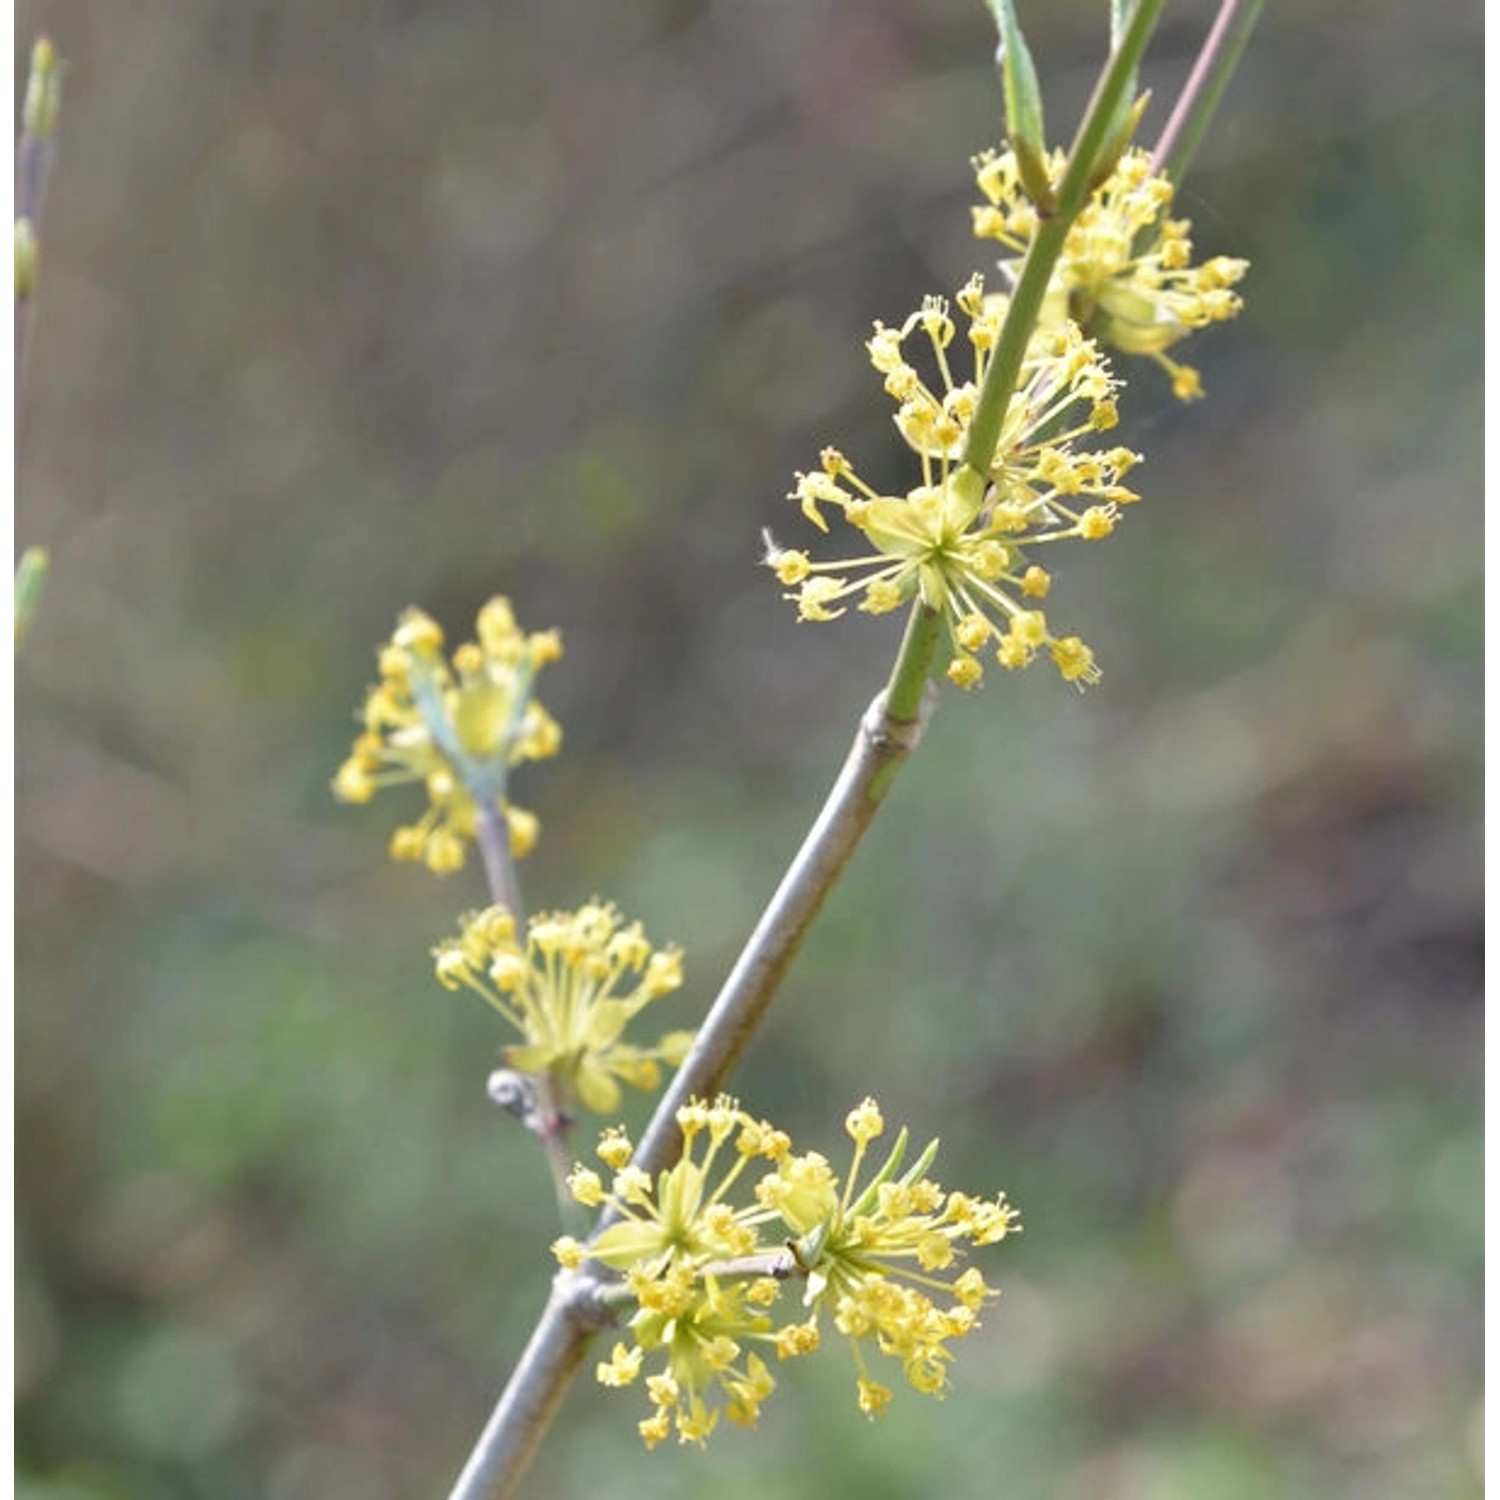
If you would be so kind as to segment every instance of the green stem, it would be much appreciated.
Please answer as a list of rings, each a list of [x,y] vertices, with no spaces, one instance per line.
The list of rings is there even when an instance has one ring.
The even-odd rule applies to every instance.
[[[1056,214],[1041,224],[1027,252],[1020,277],[1013,292],[997,347],[988,365],[964,449],[963,465],[987,477],[997,448],[1005,415],[1017,384],[1024,355],[1036,325],[1052,274],[1074,215],[1065,215],[1060,204]]]
[[[886,688],[886,711],[891,720],[901,723],[911,723],[917,720],[921,711],[932,662],[941,638],[943,618],[940,613],[918,602],[908,619],[904,636]]]

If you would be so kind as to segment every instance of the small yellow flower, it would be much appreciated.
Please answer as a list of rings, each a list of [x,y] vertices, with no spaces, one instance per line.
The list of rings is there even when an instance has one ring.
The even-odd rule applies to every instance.
[[[415,823],[397,828],[389,845],[393,859],[421,861],[437,874],[460,869],[477,835],[481,805],[491,805],[506,818],[512,856],[523,857],[536,843],[538,825],[534,815],[510,803],[502,793],[507,773],[516,764],[557,754],[562,730],[531,693],[535,673],[562,653],[557,632],[521,633],[507,601],[496,597],[481,609],[476,624],[479,641],[463,643],[445,660],[441,627],[420,609],[405,611],[391,639],[377,654],[381,681],[368,693],[362,714],[363,731],[332,781],[339,800],[363,803],[384,787],[420,782],[428,797],[428,808]]]
[[[746,1255],[758,1249],[756,1226],[773,1216],[762,1208],[733,1211],[724,1200],[753,1160],[769,1161],[780,1148],[779,1133],[742,1111],[734,1100],[722,1095],[710,1103],[694,1100],[677,1110],[677,1121],[684,1138],[679,1161],[654,1183],[636,1168],[621,1161],[610,1192],[603,1197],[620,1218],[592,1244],[592,1258],[623,1272],[634,1268],[655,1279],[675,1266],[697,1267],[708,1262]],[[579,1200],[592,1204],[593,1172],[580,1166],[569,1179],[570,1189],[576,1179],[591,1196]],[[619,1161],[617,1127],[602,1136],[599,1152]],[[717,1163],[722,1175],[716,1186],[709,1185]],[[753,1150],[739,1149],[746,1137],[753,1141]]]
[[[965,1244],[991,1243],[1020,1227],[1003,1194],[992,1202],[945,1191],[926,1175],[936,1143],[903,1172],[907,1138],[904,1129],[881,1165],[861,1185],[863,1155],[886,1128],[877,1102],[867,1098],[845,1116],[855,1153],[843,1182],[818,1152],[793,1153],[785,1133],[746,1114],[735,1101],[722,1096],[712,1101],[693,1100],[677,1112],[683,1155],[653,1183],[632,1165],[621,1166],[604,1201],[617,1218],[586,1251],[589,1257],[621,1272],[638,1308],[628,1324],[630,1336],[596,1372],[607,1386],[631,1383],[652,1362],[644,1387],[657,1412],[639,1427],[648,1447],[675,1430],[680,1441],[702,1443],[723,1411],[735,1423],[751,1425],[776,1384],[756,1345],[784,1361],[806,1356],[821,1348],[823,1318],[852,1343],[860,1410],[878,1416],[892,1398],[889,1389],[869,1378],[864,1361],[873,1354],[898,1360],[908,1384],[927,1395],[945,1391],[951,1344],[977,1326],[977,1312],[994,1293],[974,1267],[954,1273]],[[784,1278],[804,1282],[799,1312],[777,1327],[767,1310],[776,1306]],[[757,1160],[766,1170],[753,1186],[748,1207],[732,1207],[735,1188]],[[579,1167],[570,1179],[575,1195],[594,1204],[594,1173]],[[600,1146],[616,1158],[623,1135],[607,1131]]]
[[[846,1128],[851,1137],[862,1147],[880,1135],[884,1128],[884,1121],[875,1099],[867,1097],[858,1107],[850,1112],[846,1119]]]
[[[1133,147],[1125,152],[1110,177],[1096,190],[1071,227],[1049,287],[1045,318],[1071,317],[1094,337],[1127,355],[1147,355],[1168,371],[1176,397],[1187,402],[1202,394],[1196,371],[1171,360],[1165,352],[1197,329],[1235,317],[1243,304],[1233,288],[1247,271],[1247,261],[1222,255],[1193,266],[1189,222],[1165,217],[1173,197],[1172,183],[1153,170],[1149,153]],[[1016,257],[1007,267],[1014,270],[1037,229],[1035,212],[1022,187],[1013,151],[989,152],[975,159],[976,180],[984,201],[972,210],[975,235],[997,241]],[[1062,151],[1048,155],[1048,174],[1059,183],[1066,164]]]
[[[506,1048],[507,1063],[523,1072],[549,1075],[563,1102],[575,1099],[599,1114],[617,1109],[623,1083],[647,1090],[658,1086],[661,1062],[679,1063],[691,1043],[691,1032],[670,1032],[649,1049],[622,1040],[627,1025],[645,1007],[680,986],[680,952],[674,948],[653,950],[638,923],[625,924],[614,905],[595,901],[573,912],[538,913],[529,920],[523,941],[509,912],[497,906],[463,916],[459,936],[445,940],[433,950],[436,976],[447,989],[471,988],[523,1035],[523,1042]],[[596,1174],[580,1167],[575,1195],[583,1202],[601,1202],[603,1189]],[[600,1148],[607,1165],[629,1158],[629,1144],[621,1135]]]
[[[1139,456],[1122,446],[1099,450],[1085,444],[1116,422],[1115,379],[1094,345],[1068,320],[1039,330],[1028,350],[993,460],[984,474],[960,462],[1003,311],[1003,299],[987,297],[977,276],[957,294],[957,310],[966,322],[972,372],[966,379],[952,356],[959,326],[944,300],[930,298],[897,329],[878,324],[867,348],[897,406],[896,425],[919,459],[923,481],[903,496],[883,496],[865,483],[842,453],[825,448],[818,469],[798,476],[791,494],[813,525],[827,532],[827,510],[837,510],[871,549],[864,556],[821,562],[767,540],[767,564],[789,591],[803,621],[836,619],[852,601],[865,613],[883,614],[916,598],[945,618],[950,643],[949,679],[962,688],[976,687],[984,676],[980,653],[988,644],[1005,667],[1026,667],[1053,636],[1027,636],[1025,600],[1046,595],[1051,576],[1027,557],[1028,549],[1071,539],[1096,540],[1114,531],[1121,507],[1138,498],[1122,481]],[[936,379],[925,378],[907,358],[909,341],[924,346]],[[1067,679],[1084,684],[1097,678],[1096,669]]]
[[[780,1285],[767,1275],[727,1282],[715,1268],[762,1251],[757,1226],[776,1217],[762,1206],[733,1209],[728,1198],[754,1162],[769,1164],[789,1146],[783,1133],[745,1113],[733,1099],[722,1095],[711,1101],[692,1100],[676,1113],[684,1144],[680,1159],[654,1183],[635,1167],[621,1163],[606,1202],[619,1218],[588,1248],[591,1258],[622,1272],[639,1305],[629,1324],[632,1345],[618,1347],[609,1366],[600,1365],[599,1379],[613,1385],[630,1355],[630,1370],[639,1371],[643,1358],[661,1356],[661,1366],[646,1379],[648,1397],[659,1409],[653,1425],[640,1428],[648,1446],[661,1439],[664,1420],[674,1424],[680,1441],[701,1443],[713,1429],[720,1411],[710,1400],[718,1394],[731,1421],[751,1425],[775,1383],[763,1359],[746,1349],[747,1343],[771,1343],[771,1320],[764,1310],[776,1300]],[[599,1152],[618,1162],[623,1135],[613,1129],[602,1136]],[[587,1169],[579,1168],[570,1181],[586,1181]]]
[[[820,1347],[821,1337],[816,1323],[798,1323],[786,1325],[777,1331],[775,1342],[778,1358],[789,1359],[815,1352]]]
[[[865,1186],[860,1187],[861,1165],[879,1111],[869,1099],[849,1116],[848,1127],[856,1149],[842,1189],[819,1224],[809,1229],[805,1212],[783,1217],[807,1276],[806,1304],[813,1313],[805,1326],[780,1329],[776,1344],[783,1357],[800,1351],[799,1341],[816,1331],[818,1314],[827,1308],[838,1331],[854,1342],[859,1378],[859,1408],[874,1416],[883,1409],[890,1393],[864,1377],[864,1350],[900,1360],[907,1382],[924,1394],[942,1395],[951,1354],[946,1345],[975,1327],[977,1308],[993,1293],[973,1267],[950,1279],[943,1274],[955,1265],[963,1243],[990,1243],[1019,1228],[1017,1215],[1001,1194],[993,1203],[947,1192],[924,1174],[935,1156],[935,1142],[901,1175],[907,1136],[903,1129],[887,1159]],[[807,1158],[790,1157],[778,1165],[777,1179],[786,1180]],[[781,1209],[782,1195],[766,1192],[765,1180],[756,1188],[761,1200]]]
[[[563,1236],[553,1242],[551,1249],[553,1256],[564,1269],[577,1270],[587,1257],[587,1247],[572,1236]]]
[[[622,1126],[611,1126],[602,1134],[597,1149],[597,1154],[607,1165],[616,1170],[623,1168],[629,1161],[634,1149]]]
[[[597,1379],[606,1386],[622,1387],[633,1382],[640,1373],[644,1354],[640,1349],[617,1342],[613,1348],[611,1361],[601,1362],[596,1368]]]

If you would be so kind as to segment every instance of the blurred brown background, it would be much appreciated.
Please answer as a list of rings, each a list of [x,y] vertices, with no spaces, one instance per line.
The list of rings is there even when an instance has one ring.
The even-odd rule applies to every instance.
[[[688,987],[663,1024],[690,1024],[717,984],[812,813],[896,643],[896,620],[800,628],[758,561],[761,527],[806,535],[783,491],[826,441],[881,478],[906,472],[862,338],[991,258],[968,234],[969,156],[999,134],[990,24],[979,0],[648,0],[635,4],[358,0],[19,4],[19,51],[44,28],[69,64],[21,423],[17,542],[50,545],[54,568],[17,682],[18,1464],[26,1500],[384,1500],[444,1493],[545,1294],[552,1208],[541,1160],[482,1096],[499,1022],[431,980],[426,950],[481,893],[477,869],[443,882],[384,861],[385,837],[413,802],[341,809],[327,793],[379,642],[407,602],[421,602],[459,638],[494,591],[569,643],[543,694],[567,730],[564,754],[517,784],[546,830],[523,874],[536,908],[603,893],[688,950]],[[530,1495],[1213,1500],[1478,1496],[1480,1200],[1480,6],[1455,0],[1304,0],[1267,15],[1184,193],[1202,251],[1250,257],[1244,317],[1195,343],[1209,397],[1184,410],[1152,368],[1135,366],[1120,437],[1147,453],[1129,526],[1060,579],[1057,605],[1099,650],[1106,680],[1082,700],[1044,671],[946,699],[737,1080],[747,1103],[833,1150],[844,1110],[868,1090],[919,1135],[942,1134],[944,1180],[1016,1198],[1027,1230],[984,1262],[1007,1294],[964,1349],[946,1403],[901,1396],[881,1426],[858,1417],[843,1352],[789,1370],[758,1434],[645,1456],[633,1433],[643,1402],[580,1382],[529,1483]],[[1100,59],[1106,2],[1022,3],[1057,139],[1069,135]],[[1154,139],[1211,9],[1174,3],[1150,59]]]

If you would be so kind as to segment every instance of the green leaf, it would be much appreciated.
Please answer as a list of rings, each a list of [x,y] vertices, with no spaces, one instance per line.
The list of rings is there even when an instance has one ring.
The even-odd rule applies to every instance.
[[[1050,214],[1056,204],[1046,165],[1046,140],[1042,100],[1036,70],[1015,12],[1013,0],[988,0],[1000,37],[997,55],[1005,100],[1007,137],[1016,157],[1020,182],[1041,214]]]

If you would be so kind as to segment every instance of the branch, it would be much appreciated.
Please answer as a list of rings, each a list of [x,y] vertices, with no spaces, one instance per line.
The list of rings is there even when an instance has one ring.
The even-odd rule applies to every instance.
[[[919,742],[934,698],[927,677],[941,638],[941,616],[920,603],[913,609],[889,683],[867,710],[836,783],[700,1028],[691,1051],[660,1101],[631,1161],[652,1178],[675,1162],[682,1146],[676,1111],[694,1097],[708,1098],[720,1088],[755,1032],[810,927],[887,794],[895,774]],[[1029,250],[996,351],[985,378],[963,458],[966,466],[986,476],[1050,275],[1069,227],[1087,200],[1101,154],[1164,0],[1138,0],[1074,138],[1054,215],[1044,222]],[[451,1493],[450,1500],[507,1500],[522,1476],[581,1364],[600,1319],[600,1280],[586,1272],[559,1280],[526,1349]],[[596,1235],[613,1221],[607,1208],[596,1225]]]
[[[785,973],[834,884],[884,801],[894,774],[917,746],[930,713],[932,698],[928,696],[914,719],[897,719],[886,711],[886,693],[881,693],[866,712],[834,787],[717,997],[689,1053],[656,1110],[631,1162],[653,1176],[676,1161],[680,1144],[675,1112],[691,1098],[710,1098],[722,1086],[763,1017]]]
[[[933,701],[927,694],[913,718],[896,718],[887,709],[887,695],[882,691],[864,715],[850,751],[827,800],[718,995],[687,1057],[659,1104],[631,1161],[652,1176],[674,1162],[681,1148],[675,1112],[692,1097],[707,1097],[718,1090],[748,1043],[827,896],[883,802],[896,772],[918,745]],[[464,1469],[450,1493],[450,1500],[506,1500],[514,1491],[583,1360],[600,1319],[597,1279],[583,1273],[557,1280],[551,1298]],[[596,1233],[611,1221],[608,1212],[601,1216]]]
[[[526,918],[521,908],[519,890],[510,849],[510,833],[508,820],[495,800],[480,800],[476,838],[484,867],[492,902],[507,909],[523,934]]]

